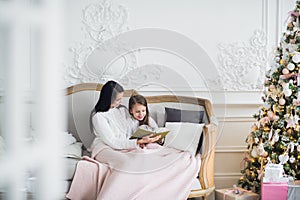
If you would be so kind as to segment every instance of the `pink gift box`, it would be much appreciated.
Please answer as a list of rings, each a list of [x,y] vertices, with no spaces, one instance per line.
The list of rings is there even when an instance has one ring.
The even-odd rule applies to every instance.
[[[284,182],[268,182],[266,183],[262,183],[261,198],[263,200],[285,200],[287,199],[288,191],[288,183]]]

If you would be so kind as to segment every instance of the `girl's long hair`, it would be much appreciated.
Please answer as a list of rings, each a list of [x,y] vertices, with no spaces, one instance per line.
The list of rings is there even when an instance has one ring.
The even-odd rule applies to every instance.
[[[139,125],[149,125],[149,109],[148,111],[147,101],[144,96],[140,95],[134,95],[130,97],[129,102],[128,108],[130,112],[131,115],[134,115],[131,112],[134,105],[136,104],[140,104],[146,107],[146,114],[143,120],[139,121]]]

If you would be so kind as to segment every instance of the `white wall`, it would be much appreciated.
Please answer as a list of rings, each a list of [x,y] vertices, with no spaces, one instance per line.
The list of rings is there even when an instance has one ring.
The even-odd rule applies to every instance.
[[[171,92],[181,95],[194,95],[208,98],[212,100],[216,115],[220,123],[219,136],[216,151],[215,172],[216,184],[218,188],[230,186],[236,182],[240,176],[241,163],[246,146],[245,139],[254,120],[251,116],[256,113],[261,102],[264,71],[272,59],[272,52],[281,36],[288,13],[294,6],[294,1],[278,0],[188,0],[184,1],[174,0],[155,1],[151,0],[109,0],[103,1],[81,0],[65,0],[65,44],[63,65],[62,70],[65,87],[82,82],[102,82],[112,78],[118,80],[127,88],[136,88],[142,93],[147,95]],[[0,46],[0,110],[4,109],[2,105],[3,91],[6,74],[3,68],[6,50]],[[27,63],[28,69],[24,69],[24,80],[22,84],[26,91],[31,91],[34,74],[33,66]],[[115,36],[131,30],[129,36],[137,36],[132,40],[135,44],[117,40]],[[0,44],[5,44],[5,27],[0,25]],[[158,33],[146,28],[156,28],[162,32]],[[96,47],[101,47],[97,54],[93,53]],[[120,56],[118,55],[131,50],[135,51]],[[4,121],[2,115],[1,124]]]
[[[67,0],[65,5],[66,15],[66,44],[68,48],[65,52],[64,69],[65,86],[83,82],[104,82],[108,79],[115,79],[119,81],[127,88],[135,88],[145,95],[172,92],[182,95],[194,95],[208,98],[212,100],[216,115],[220,123],[220,127],[216,151],[215,170],[216,185],[218,188],[231,186],[236,183],[240,176],[241,163],[246,146],[245,139],[254,120],[251,116],[256,113],[261,102],[262,90],[265,70],[272,59],[272,53],[278,42],[284,29],[288,13],[294,6],[294,1],[278,0],[190,0],[184,1],[176,0],[152,1],[140,0],[74,1]],[[116,36],[127,31],[131,31],[128,37],[135,36],[134,40],[120,40]],[[162,31],[156,35],[150,28],[155,28]],[[95,50],[99,45],[101,49]]]

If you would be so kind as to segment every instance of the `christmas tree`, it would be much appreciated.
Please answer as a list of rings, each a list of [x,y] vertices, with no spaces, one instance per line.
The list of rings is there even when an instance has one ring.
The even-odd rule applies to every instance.
[[[297,180],[300,180],[300,132],[299,128],[300,104],[300,92],[298,93],[300,85],[300,27],[299,23],[300,9],[300,1],[296,1],[296,6],[294,10],[289,13],[289,17],[286,29],[278,46],[275,51],[275,57],[266,75],[263,100],[263,104],[259,109],[259,113],[254,115],[256,121],[252,128],[251,132],[246,139],[248,146],[247,154],[244,159],[244,167],[241,171],[243,175],[239,181],[239,185],[245,189],[255,192],[260,192],[260,185],[264,169],[267,163],[282,164],[286,175],[290,176]]]

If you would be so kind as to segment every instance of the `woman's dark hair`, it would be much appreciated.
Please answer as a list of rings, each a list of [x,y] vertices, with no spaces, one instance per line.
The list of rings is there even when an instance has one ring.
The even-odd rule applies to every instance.
[[[124,88],[119,84],[116,82],[111,80],[105,83],[102,88],[101,91],[98,102],[97,103],[95,106],[94,111],[95,113],[100,112],[105,112],[109,110],[111,105],[116,99],[117,94],[124,92]]]
[[[143,120],[139,121],[139,125],[143,125],[144,124],[149,125],[149,112],[147,104],[147,101],[144,96],[140,95],[134,95],[130,97],[129,102],[128,108],[130,112],[131,115],[134,115],[131,112],[132,109],[135,104],[140,104],[146,107],[146,114]]]

